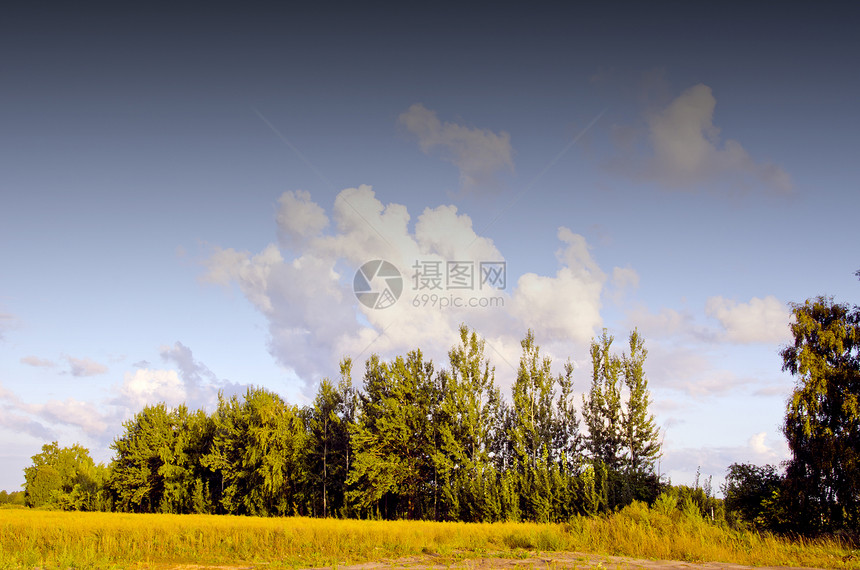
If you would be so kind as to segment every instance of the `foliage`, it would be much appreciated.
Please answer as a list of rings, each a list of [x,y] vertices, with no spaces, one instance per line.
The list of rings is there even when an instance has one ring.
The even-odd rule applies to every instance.
[[[96,465],[90,456],[88,450],[77,444],[70,447],[61,448],[56,441],[42,446],[42,452],[32,457],[32,465],[24,469],[25,481],[25,489],[24,493],[26,505],[30,507],[57,508],[68,510],[81,510],[85,511],[106,510],[109,506],[104,486],[108,470],[102,465]]]
[[[830,531],[843,528],[856,529],[860,524],[860,308],[836,303],[831,298],[819,297],[793,306],[794,322],[790,325],[795,342],[781,350],[784,369],[797,377],[798,382],[789,401],[783,428],[792,456],[786,467],[784,498],[787,512],[792,514],[788,522],[795,529],[806,532]]]
[[[351,381],[351,361],[345,359],[341,364],[342,378],[336,387],[327,379],[322,380],[312,407],[308,412],[308,435],[309,439],[307,472],[312,514],[324,517],[345,512],[346,478],[349,471],[350,447],[350,436],[349,427],[355,420],[356,397]]]
[[[647,354],[643,339],[636,329],[630,333],[628,345],[630,351],[619,356],[610,351],[614,338],[604,329],[602,337],[591,342],[592,380],[588,396],[583,398],[583,414],[588,432],[584,443],[592,462],[604,466],[606,505],[611,509],[628,504],[634,500],[653,502],[660,493],[661,484],[654,470],[654,463],[660,456],[659,433],[653,415],[649,413],[650,397],[644,365]]]
[[[647,356],[647,351],[644,346],[644,340],[634,328],[629,337],[629,354],[623,355],[622,360],[624,383],[629,392],[625,410],[622,413],[621,423],[625,449],[624,463],[627,470],[633,473],[639,474],[653,471],[654,463],[660,456],[659,431],[656,426],[654,416],[649,413],[649,407],[651,402],[644,370],[644,363]]]
[[[45,448],[27,471],[29,504],[83,511],[106,508],[133,513],[225,514],[259,516],[308,515],[319,517],[403,518],[477,522],[512,521],[564,522],[578,515],[603,513],[640,498],[652,502],[662,487],[652,468],[659,451],[644,371],[645,345],[635,331],[630,338],[630,355],[612,355],[608,333],[592,346],[594,382],[583,412],[589,433],[580,434],[572,362],[565,362],[561,374],[553,374],[551,360],[542,355],[531,330],[522,341],[522,353],[510,404],[503,399],[481,337],[462,325],[458,343],[449,351],[447,366],[439,369],[417,349],[386,362],[374,355],[367,360],[361,390],[352,387],[350,359],[343,360],[339,382],[321,379],[313,404],[301,408],[286,403],[276,393],[252,387],[241,397],[220,395],[214,412],[158,404],[147,406],[123,424],[124,431],[112,444],[115,455],[109,468],[94,465],[82,447],[60,450],[55,443]]]
[[[4,490],[0,490],[0,507],[7,506],[25,506],[25,495],[24,491],[18,491],[8,492]]]
[[[425,498],[435,496],[428,484],[433,475],[434,438],[433,425],[429,422],[437,395],[432,362],[425,362],[420,349],[389,362],[382,362],[375,355],[367,361],[364,388],[361,398],[361,410],[352,431],[353,464],[347,483],[351,488],[348,494],[350,500],[360,512],[369,513],[376,509],[389,519],[400,515],[412,518],[422,518],[430,509]]]
[[[768,507],[775,496],[778,496],[782,483],[782,479],[775,466],[771,465],[760,466],[735,463],[729,466],[725,483],[722,487],[722,491],[725,498],[725,507],[728,512],[737,514],[741,520],[751,524],[760,529],[774,528],[776,524]]]

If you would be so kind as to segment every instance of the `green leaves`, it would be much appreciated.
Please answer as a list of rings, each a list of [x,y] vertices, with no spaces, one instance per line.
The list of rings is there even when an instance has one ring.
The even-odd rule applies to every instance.
[[[350,359],[342,361],[340,381],[321,380],[313,404],[300,409],[269,390],[250,387],[242,397],[221,395],[213,413],[155,405],[146,407],[123,425],[125,431],[111,444],[115,454],[109,470],[94,465],[83,448],[58,449],[56,443],[46,446],[27,471],[29,502],[78,509],[107,508],[107,489],[115,509],[123,511],[253,515],[372,516],[473,521],[512,520],[563,521],[578,513],[603,511],[620,503],[608,491],[618,486],[620,465],[632,465],[631,472],[648,474],[659,451],[644,371],[645,349],[638,332],[631,335],[629,356],[613,356],[608,333],[592,344],[593,386],[584,407],[590,455],[585,457],[574,396],[573,364],[568,360],[560,374],[553,374],[550,358],[543,356],[531,330],[526,336],[509,406],[495,383],[495,371],[485,353],[485,342],[464,324],[459,330],[459,341],[448,353],[448,367],[438,370],[418,349],[384,362],[376,354],[367,359],[361,392],[352,387]],[[630,478],[629,487],[649,483],[637,475]],[[846,399],[844,405],[854,410],[858,401]]]
[[[794,343],[782,349],[783,369],[796,376],[798,382],[788,403],[783,430],[792,453],[786,472],[786,499],[797,518],[792,524],[802,529],[815,531],[842,528],[856,528],[860,521],[860,411],[857,406],[860,395],[860,308],[834,302],[832,298],[820,297],[793,306],[794,321],[791,325]]]
[[[103,488],[107,475],[105,467],[94,463],[87,449],[77,444],[66,448],[60,448],[56,442],[43,445],[41,453],[32,457],[33,465],[25,469],[25,503],[31,507],[52,507],[67,510],[80,510],[85,511],[106,510],[109,505]]]

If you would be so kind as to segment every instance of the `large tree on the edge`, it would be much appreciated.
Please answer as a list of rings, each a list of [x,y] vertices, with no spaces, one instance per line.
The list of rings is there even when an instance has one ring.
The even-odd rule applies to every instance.
[[[792,454],[786,470],[786,490],[784,497],[797,517],[794,523],[800,530],[815,531],[843,528],[857,528],[860,523],[860,308],[834,302],[831,298],[819,297],[793,306],[795,321],[790,327],[795,341],[781,351],[784,369],[797,377],[798,381],[789,402],[783,429]]]

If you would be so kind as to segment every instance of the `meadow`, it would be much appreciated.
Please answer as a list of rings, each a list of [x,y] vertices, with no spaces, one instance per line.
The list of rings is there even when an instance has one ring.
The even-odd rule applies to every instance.
[[[0,509],[0,568],[138,567],[161,568],[186,564],[201,566],[232,565],[284,568],[333,566],[410,556],[432,556],[434,564],[450,564],[462,559],[481,556],[524,557],[530,552],[566,551],[692,562],[721,562],[760,566],[803,566],[825,568],[860,568],[857,554],[835,540],[789,540],[755,532],[733,530],[707,521],[697,514],[680,511],[662,512],[637,502],[620,511],[606,516],[576,518],[565,524],[509,523],[443,523],[423,521],[369,521],[301,518],[266,518],[202,515],[91,513],[13,509]]]

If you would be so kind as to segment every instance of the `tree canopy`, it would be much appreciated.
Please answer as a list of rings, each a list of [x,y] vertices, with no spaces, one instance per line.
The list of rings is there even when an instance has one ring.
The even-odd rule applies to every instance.
[[[486,342],[464,325],[445,365],[438,367],[418,349],[386,361],[374,354],[367,360],[360,388],[353,387],[351,360],[342,361],[339,381],[321,380],[312,404],[299,408],[266,388],[249,388],[242,397],[221,395],[213,412],[157,404],[145,407],[123,424],[124,431],[113,441],[114,458],[108,467],[94,465],[85,448],[46,445],[26,472],[28,505],[135,512],[203,513],[276,516],[290,515],[371,517],[471,521],[521,520],[565,521],[574,515],[605,511],[639,498],[654,500],[659,486],[652,464],[659,451],[644,371],[645,345],[636,331],[630,336],[630,354],[614,355],[608,333],[592,345],[593,383],[581,413],[575,404],[574,367],[569,360],[555,373],[551,359],[542,354],[532,330],[525,337],[509,404],[496,384],[495,370],[485,354]],[[580,432],[580,412],[585,418],[584,432]]]

